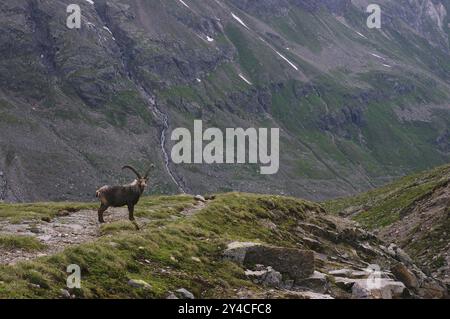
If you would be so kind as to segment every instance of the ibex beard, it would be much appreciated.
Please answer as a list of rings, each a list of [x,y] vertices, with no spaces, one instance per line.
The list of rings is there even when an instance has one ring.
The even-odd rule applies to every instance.
[[[148,183],[150,170],[153,166],[153,164],[144,176],[140,175],[134,167],[127,165],[121,169],[128,169],[135,173],[137,177],[132,183],[120,186],[104,186],[96,191],[96,197],[100,199],[101,205],[98,211],[98,219],[100,223],[105,223],[103,216],[104,212],[110,207],[121,207],[128,206],[129,218],[135,224],[134,211],[134,207],[139,201]]]

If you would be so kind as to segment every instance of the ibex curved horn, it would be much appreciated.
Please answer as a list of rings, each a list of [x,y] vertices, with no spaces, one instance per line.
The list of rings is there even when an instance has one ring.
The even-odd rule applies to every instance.
[[[139,179],[142,179],[141,175],[137,172],[138,171],[131,166],[129,165],[125,165],[127,166],[123,166],[122,169],[128,169],[134,172]]]

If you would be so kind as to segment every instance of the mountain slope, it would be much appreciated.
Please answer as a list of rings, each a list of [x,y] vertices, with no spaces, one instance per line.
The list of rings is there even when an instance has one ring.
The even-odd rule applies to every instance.
[[[395,242],[413,257],[415,261],[435,277],[445,281],[450,282],[450,202],[450,166],[443,166],[427,172],[407,177],[387,186],[353,198],[342,199],[326,203],[329,209],[344,216],[350,216],[364,226],[376,231],[377,235],[384,240]]]
[[[50,203],[35,205],[0,205],[0,298],[170,298],[191,296],[183,288],[198,298],[440,298],[448,293],[442,284],[421,272],[419,268],[405,259],[399,251],[392,253],[386,244],[371,234],[357,227],[353,222],[328,214],[317,204],[297,199],[277,196],[232,193],[219,195],[203,204],[194,204],[191,196],[146,197],[137,206],[137,220],[143,228],[138,232],[129,221],[116,221],[118,216],[126,217],[126,211],[114,212],[107,216],[108,224],[97,227],[91,204]],[[67,289],[67,266],[75,264],[81,268],[81,289]],[[380,287],[370,286],[372,273],[369,264],[378,264]],[[11,261],[3,256],[21,253],[23,258]],[[20,230],[23,224],[29,229],[18,233],[10,230]],[[88,243],[81,240],[85,234],[90,236]],[[56,240],[63,247],[54,251]],[[77,219],[65,224],[70,218]],[[68,214],[61,215],[61,209]]]
[[[228,191],[233,190],[297,195],[310,199],[321,199],[351,194],[374,187],[406,173],[442,164],[450,159],[450,114],[448,101],[450,60],[448,40],[447,1],[383,1],[383,26],[381,30],[370,30],[365,26],[367,1],[310,0],[256,1],[143,0],[79,1],[83,16],[82,30],[70,30],[65,27],[67,5],[73,1],[5,0],[0,6],[0,201],[66,200],[91,198],[96,187],[106,183],[123,181],[119,171],[121,164],[130,162],[142,169],[150,162],[155,162],[152,193]],[[192,127],[194,119],[203,119],[205,127],[281,127],[280,172],[274,176],[260,176],[255,165],[166,165],[171,146],[170,131],[177,127]]]

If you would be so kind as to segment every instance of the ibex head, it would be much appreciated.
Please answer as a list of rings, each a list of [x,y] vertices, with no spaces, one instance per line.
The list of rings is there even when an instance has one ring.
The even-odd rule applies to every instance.
[[[154,166],[153,163],[148,170],[146,172],[144,176],[142,176],[138,173],[136,169],[129,165],[124,166],[122,169],[128,169],[135,173],[137,177],[137,178],[135,181],[135,183],[137,183],[141,190],[144,190],[147,185],[149,178],[149,174],[151,169],[155,167]]]

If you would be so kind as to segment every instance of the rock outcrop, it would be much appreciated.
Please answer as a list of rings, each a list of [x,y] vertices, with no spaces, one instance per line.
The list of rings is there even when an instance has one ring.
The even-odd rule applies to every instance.
[[[259,243],[244,243],[234,242],[229,244],[224,253],[225,258],[232,260],[239,263],[248,268],[253,269],[258,265],[270,266],[275,270],[283,274],[284,279],[290,279],[296,281],[310,277],[314,272],[314,255],[313,251],[301,250],[292,248],[276,247],[258,244]]]
[[[297,236],[300,248],[279,247],[257,242],[230,242],[223,253],[223,258],[241,266],[247,278],[258,285],[293,292],[311,293],[336,298],[372,299],[435,298],[444,298],[447,294],[445,285],[437,280],[423,273],[406,252],[395,244],[386,244],[372,233],[362,229],[353,222],[326,214],[311,213],[305,218],[297,221],[290,236]],[[367,261],[377,261],[374,265],[367,266]],[[270,228],[276,232],[280,226]]]

